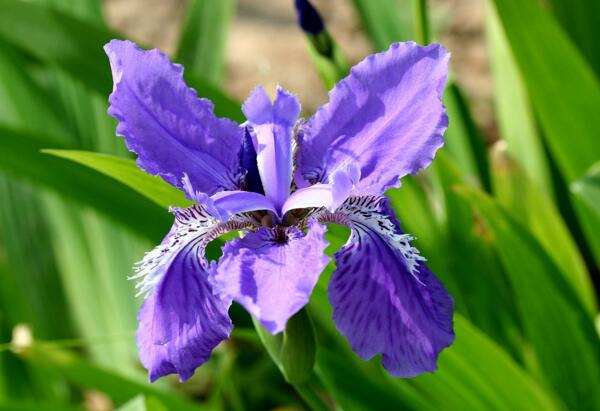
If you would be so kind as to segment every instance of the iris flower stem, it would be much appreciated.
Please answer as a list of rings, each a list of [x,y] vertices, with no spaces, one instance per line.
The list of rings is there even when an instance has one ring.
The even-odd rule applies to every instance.
[[[427,0],[413,0],[413,4],[415,19],[415,38],[419,44],[426,45],[430,43],[430,32],[428,12],[427,5]]]
[[[307,405],[314,411],[331,411],[330,407],[321,399],[310,384],[309,382],[305,384],[295,384],[293,385],[295,389]]]

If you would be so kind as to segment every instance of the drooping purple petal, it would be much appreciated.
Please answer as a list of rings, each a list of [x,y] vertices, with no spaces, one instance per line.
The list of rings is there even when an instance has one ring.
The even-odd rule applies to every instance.
[[[281,207],[289,194],[292,176],[293,161],[292,156],[292,148],[293,128],[300,112],[300,106],[295,96],[278,87],[275,99],[273,104],[262,87],[257,87],[243,105],[242,109],[250,124],[257,154],[257,164],[265,194],[277,207]]]
[[[223,247],[223,255],[218,265],[216,274],[212,281],[215,288],[218,292],[230,297],[245,307],[248,312],[255,316],[268,331],[274,334],[282,331],[285,327],[287,320],[307,303],[320,274],[331,259],[323,253],[328,244],[324,238],[326,227],[314,221],[310,221],[307,234],[296,227],[270,229],[265,226],[257,231],[248,233],[244,238],[232,240]]]
[[[150,382],[171,373],[177,373],[181,381],[188,379],[197,367],[208,360],[212,351],[220,342],[228,337],[232,327],[228,314],[231,299],[216,297],[208,280],[208,276],[214,268],[209,265],[204,256],[205,246],[219,226],[218,222],[200,207],[194,206],[186,209],[175,209],[176,221],[173,228],[162,243],[146,256],[139,266],[137,277],[141,278],[139,285],[143,292],[150,293],[141,308],[138,316],[139,324],[137,335],[138,350],[142,364],[148,369]]]
[[[441,45],[434,44],[424,47],[411,42],[393,44],[388,51],[370,56],[354,67],[349,76],[339,82],[329,95],[329,102],[320,108],[306,124],[300,145],[299,158],[300,170],[306,179],[316,182],[325,182],[330,174],[354,161],[360,165],[362,179],[357,186],[357,193],[381,195],[388,188],[398,186],[398,179],[407,174],[414,174],[431,162],[436,152],[443,144],[442,136],[449,122],[440,98],[446,79],[449,54]]]
[[[109,113],[119,121],[117,134],[124,137],[128,148],[138,155],[138,165],[152,175],[159,175],[172,185],[182,188],[182,177],[186,172],[194,188],[199,191],[211,195],[219,191],[238,189],[241,176],[239,156],[244,130],[230,120],[217,118],[213,113],[213,104],[208,100],[198,98],[195,91],[187,87],[183,79],[183,67],[170,63],[166,56],[156,49],[149,51],[143,51],[130,41],[111,40],[105,47],[113,71],[114,87],[110,99]]]
[[[351,236],[346,245],[335,254],[336,270],[333,274],[329,286],[329,296],[333,309],[333,319],[338,329],[349,341],[353,350],[366,361],[381,352],[383,365],[395,377],[410,377],[435,370],[438,353],[454,341],[453,322],[453,301],[442,284],[427,268],[417,250],[410,245],[411,237],[401,232],[397,221],[389,208],[385,197],[351,197],[329,220],[347,223],[351,228]]]

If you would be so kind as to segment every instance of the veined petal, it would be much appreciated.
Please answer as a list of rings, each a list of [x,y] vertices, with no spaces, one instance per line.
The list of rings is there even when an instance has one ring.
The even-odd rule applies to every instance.
[[[279,227],[274,229],[263,227],[257,231],[248,233],[244,238],[232,240],[223,247],[223,255],[218,265],[216,274],[212,280],[216,291],[244,306],[248,312],[255,316],[268,331],[274,334],[282,331],[285,327],[287,320],[307,303],[320,274],[331,259],[323,253],[328,244],[324,238],[326,227],[313,220],[309,223],[308,234],[296,227],[283,228]]]
[[[349,225],[351,229],[351,235],[346,245],[335,254],[336,269],[329,284],[329,296],[333,309],[333,319],[338,329],[349,341],[353,350],[366,361],[381,352],[383,365],[395,377],[410,377],[435,370],[438,353],[454,341],[453,322],[453,301],[440,281],[428,270],[418,252],[410,243],[413,238],[409,235],[402,233],[385,197],[352,197],[333,214],[323,215],[318,219]]]
[[[449,54],[441,45],[434,44],[424,47],[411,42],[393,44],[387,51],[370,56],[351,69],[351,74],[338,83],[329,95],[329,102],[320,108],[306,124],[300,143],[299,160],[300,170],[306,179],[316,182],[325,182],[331,174],[353,161],[360,165],[361,179],[357,186],[357,193],[381,195],[387,188],[399,186],[399,178],[407,174],[414,174],[431,162],[436,152],[443,144],[443,133],[449,124],[441,98],[446,79]]]
[[[292,155],[292,148],[293,128],[300,112],[300,106],[295,96],[278,87],[276,97],[273,104],[262,87],[257,87],[243,105],[242,109],[250,125],[257,155],[257,165],[265,195],[280,209],[289,194],[292,177],[293,162]]]
[[[164,180],[177,187],[182,189],[182,178],[186,172],[195,190],[211,195],[219,191],[238,189],[241,174],[239,154],[244,130],[231,120],[217,118],[213,113],[213,104],[208,100],[198,98],[195,91],[187,87],[183,79],[183,67],[171,63],[166,56],[156,49],[149,51],[143,51],[130,41],[113,40],[105,46],[113,73],[114,87],[111,95],[109,113],[119,121],[117,134],[124,137],[128,148],[138,155],[137,164],[152,175],[160,175]]]
[[[173,228],[162,243],[147,255],[138,266],[138,273],[134,278],[142,279],[138,284],[141,293],[149,294],[142,306],[138,315],[139,325],[137,333],[137,341],[141,363],[148,369],[150,381],[172,373],[177,373],[182,382],[191,376],[196,368],[209,359],[211,352],[220,342],[228,337],[232,327],[228,314],[230,299],[215,296],[208,278],[214,267],[209,264],[204,256],[205,247],[211,239],[233,227],[221,224],[199,206],[193,206],[186,209],[175,209],[176,220]]]

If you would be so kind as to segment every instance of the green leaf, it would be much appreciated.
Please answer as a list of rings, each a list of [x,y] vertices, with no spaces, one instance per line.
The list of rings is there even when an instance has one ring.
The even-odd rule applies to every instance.
[[[124,404],[123,406],[119,407],[117,411],[167,411],[167,409],[158,399],[154,397],[138,396]]]
[[[405,40],[409,38],[409,33],[411,32],[407,26],[407,22],[400,17],[404,14],[400,11],[406,12],[406,7],[401,10],[395,0],[379,0],[375,2],[371,0],[353,0],[355,7],[368,34],[377,50],[385,50],[394,42]]]
[[[565,409],[559,402],[524,370],[496,343],[458,314],[454,317],[456,338],[454,344],[442,352],[438,360],[438,370],[432,374],[425,374],[413,379],[399,379],[391,377],[381,366],[377,357],[367,362],[360,359],[351,351],[348,343],[335,329],[331,320],[331,308],[328,304],[326,286],[330,272],[318,284],[311,301],[311,312],[326,336],[320,335],[316,369],[319,376],[344,410],[360,411],[389,409],[416,410],[502,410],[506,411],[561,410]]]
[[[196,411],[200,408],[188,400],[178,395],[168,393],[152,386],[148,383],[140,383],[92,364],[68,351],[54,348],[47,344],[36,343],[23,353],[23,358],[29,363],[49,367],[66,378],[75,385],[82,388],[96,389],[106,394],[119,405],[141,394],[157,398],[163,404],[168,405],[168,409],[176,411]]]
[[[182,192],[167,183],[159,177],[150,175],[141,170],[133,160],[126,159],[111,155],[85,151],[46,149],[41,152],[70,160],[90,168],[115,179],[153,201],[161,207],[166,209],[170,206],[175,206],[184,207],[188,206],[192,203],[188,200]]]
[[[550,197],[539,189],[531,180],[507,154],[501,147],[495,147],[493,158],[494,193],[500,205],[509,212],[512,217],[523,225],[537,240],[559,269],[565,280],[576,293],[586,308],[591,318],[597,312],[594,289],[583,259],[565,223]]]
[[[54,9],[28,2],[16,0],[0,0],[0,37],[47,65],[56,65],[87,86],[107,97],[113,87],[108,60],[102,48],[109,40],[122,37],[99,26]],[[244,121],[239,104],[227,96],[220,90],[206,81],[185,73],[188,85],[197,89],[199,95],[213,101],[217,115],[226,116],[239,121]]]
[[[0,410],[3,411],[84,411],[84,408],[66,406],[65,404],[41,404],[38,402],[14,401],[5,401],[1,400],[0,403]]]
[[[513,54],[509,48],[505,34],[493,7],[488,7],[486,19],[487,36],[489,48],[491,69],[495,87],[494,98],[496,114],[500,136],[506,143],[508,151],[513,158],[521,165],[535,185],[547,194],[552,195],[553,191],[548,162],[537,127],[536,121],[523,78],[517,67]]]
[[[440,235],[440,252],[435,253],[428,249],[422,249],[423,255],[427,256],[430,266],[444,283],[455,300],[456,310],[519,359],[521,355],[518,334],[517,318],[511,289],[507,284],[506,278],[498,259],[488,232],[482,228],[470,204],[456,194],[452,188],[466,183],[454,162],[442,151],[436,157],[434,169],[441,186],[438,197],[442,202],[445,230]],[[440,267],[437,261],[442,258],[445,265]]]
[[[588,61],[591,66],[595,71],[597,76],[600,75],[600,44],[597,40],[600,36],[600,26],[598,23],[598,16],[600,16],[600,2],[593,0],[549,0],[549,5],[557,19],[561,24],[572,40],[579,48]]]
[[[161,238],[168,230],[172,220],[166,210],[150,200],[111,178],[71,161],[41,153],[42,149],[59,146],[32,134],[9,129],[0,126],[0,169],[15,176],[53,190],[82,204],[90,206],[139,233],[153,240]]]
[[[516,297],[516,302],[526,336],[531,344],[538,364],[530,363],[532,369],[540,368],[545,379],[562,398],[570,409],[579,410],[597,409],[600,405],[600,393],[597,389],[600,384],[600,347],[593,323],[580,300],[565,280],[563,275],[542,247],[528,231],[488,197],[474,189],[462,188],[458,192],[474,205],[493,234],[500,258],[506,270]]]
[[[571,191],[577,196],[600,216],[600,162],[595,164],[585,176],[571,184]]]
[[[597,135],[597,118],[600,105],[600,85],[592,70],[576,48],[538,0],[494,0],[495,6],[540,121],[550,150],[566,180],[571,182],[581,177],[600,156],[600,141]]]
[[[454,161],[464,178],[470,181],[480,184],[486,191],[490,191],[490,181],[489,162],[483,136],[480,132],[471,114],[468,103],[461,90],[455,83],[450,82],[443,97],[450,123],[445,135],[445,150]]]
[[[562,404],[558,401],[526,372],[517,365],[509,355],[484,334],[459,315],[455,315],[455,324],[456,342],[440,355],[437,373],[423,375],[416,378],[413,382],[425,396],[433,397],[440,410],[504,410],[508,411],[521,410],[565,410]]]
[[[185,66],[188,72],[194,76],[203,79],[212,84],[219,84],[224,71],[224,54],[229,26],[234,12],[235,0],[191,0],[187,2],[184,26],[175,59]]]
[[[0,123],[18,128],[23,127],[32,130],[42,131],[62,137],[66,131],[64,126],[58,120],[58,116],[53,110],[53,105],[49,104],[50,96],[36,84],[24,69],[26,62],[22,55],[7,44],[0,40],[0,103],[2,108],[0,112]],[[65,138],[65,142],[69,140]]]
[[[600,162],[595,164],[585,176],[570,185],[570,190],[573,196],[575,209],[578,217],[581,222],[583,232],[588,242],[595,259],[597,266],[600,266],[600,227]]]

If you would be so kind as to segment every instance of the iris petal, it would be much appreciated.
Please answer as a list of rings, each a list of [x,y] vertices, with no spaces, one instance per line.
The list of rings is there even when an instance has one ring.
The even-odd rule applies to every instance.
[[[212,351],[220,342],[228,337],[232,327],[228,314],[231,299],[215,296],[208,277],[214,269],[203,256],[207,242],[232,226],[222,225],[201,207],[193,206],[185,209],[174,209],[176,220],[173,228],[160,245],[145,256],[138,268],[139,288],[145,293],[149,294],[142,306],[138,315],[139,325],[137,333],[137,341],[142,364],[148,369],[151,382],[170,373],[177,373],[182,381],[190,377],[196,368],[209,359]]]
[[[137,164],[152,175],[159,175],[166,181],[179,188],[183,188],[182,179],[185,173],[196,190],[211,195],[219,191],[238,189],[241,175],[239,152],[242,144],[243,129],[231,120],[217,118],[213,113],[213,104],[208,100],[198,98],[195,91],[187,87],[183,79],[183,67],[170,63],[166,56],[157,50],[143,51],[130,41],[113,40],[104,47],[110,59],[114,82],[113,91],[109,99],[110,103],[109,113],[120,122],[116,133],[124,137],[128,148],[138,155]]]
[[[300,143],[299,160],[300,171],[307,180],[325,183],[331,174],[353,161],[360,165],[361,180],[357,187],[357,193],[381,195],[387,188],[399,186],[398,179],[407,174],[413,174],[425,167],[431,162],[435,153],[443,144],[442,136],[449,123],[440,97],[446,80],[449,55],[443,47],[435,44],[423,47],[413,43],[395,43],[387,51],[369,56],[352,69],[350,75],[338,83],[329,95],[329,102],[320,108],[305,125]]]
[[[424,260],[410,244],[412,237],[401,232],[398,224],[384,197],[351,197],[335,214],[327,217],[330,221],[341,222],[351,226],[351,236],[346,245],[335,254],[336,269],[329,284],[329,296],[333,309],[333,319],[338,329],[349,341],[353,350],[366,361],[381,352],[384,367],[393,375],[399,377],[410,377],[435,370],[437,357],[442,349],[450,345],[454,339],[452,318],[453,312],[453,301],[442,284],[425,266]]]
[[[257,165],[265,195],[280,209],[288,196],[292,179],[293,160],[292,155],[292,148],[293,128],[300,112],[300,106],[296,97],[280,88],[277,89],[276,97],[273,104],[262,87],[258,87],[244,103],[242,109],[247,118],[252,131],[252,135],[257,155]]]
[[[215,290],[243,305],[271,333],[281,332],[285,327],[287,320],[307,303],[320,274],[331,259],[323,253],[328,243],[324,240],[325,227],[313,220],[309,223],[308,234],[296,227],[270,229],[265,227],[253,232],[247,233],[244,238],[232,240],[224,246],[222,258],[219,262],[216,274],[212,280]]]

